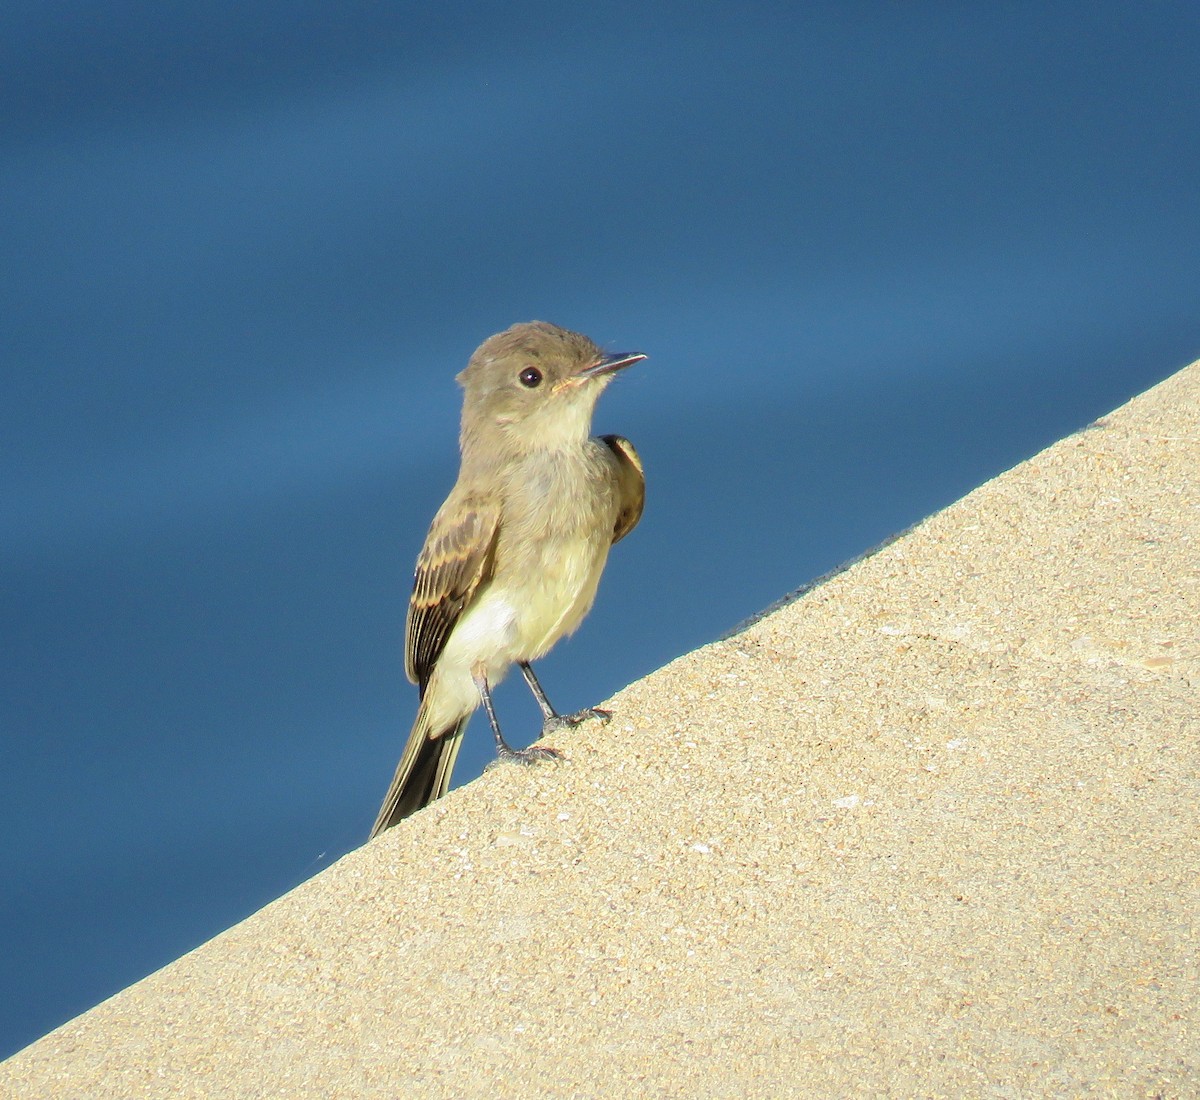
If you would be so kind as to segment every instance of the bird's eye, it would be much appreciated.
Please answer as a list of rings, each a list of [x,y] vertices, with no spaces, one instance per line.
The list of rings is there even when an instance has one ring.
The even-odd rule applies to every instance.
[[[528,366],[521,371],[519,375],[519,379],[522,384],[529,388],[535,388],[542,382],[543,376],[540,370],[532,366]]]

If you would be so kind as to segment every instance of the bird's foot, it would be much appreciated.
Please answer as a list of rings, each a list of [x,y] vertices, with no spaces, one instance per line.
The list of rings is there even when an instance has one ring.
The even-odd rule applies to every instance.
[[[563,754],[558,750],[548,746],[534,745],[522,750],[513,749],[506,744],[501,744],[497,750],[497,758],[488,765],[488,769],[502,763],[509,763],[524,766],[529,766],[547,760],[560,760]]]
[[[586,721],[598,719],[606,725],[611,719],[613,712],[599,708],[591,707],[566,715],[551,715],[546,717],[543,724],[541,737],[545,737],[564,728],[572,728]]]

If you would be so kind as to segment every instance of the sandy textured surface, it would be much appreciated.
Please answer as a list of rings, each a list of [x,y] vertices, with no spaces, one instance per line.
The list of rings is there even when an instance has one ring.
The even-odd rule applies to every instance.
[[[783,1096],[1200,1096],[1200,363],[970,495],[900,540],[735,636],[684,657],[614,698],[614,722],[556,737],[569,762],[526,770],[498,769],[387,833],[233,929],[0,1065],[0,1094],[16,1097]]]

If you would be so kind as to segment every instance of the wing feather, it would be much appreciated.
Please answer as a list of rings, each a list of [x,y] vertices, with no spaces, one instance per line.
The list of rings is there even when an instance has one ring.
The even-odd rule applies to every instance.
[[[620,505],[612,539],[614,544],[630,532],[639,522],[644,508],[645,492],[644,469],[636,450],[629,440],[617,435],[604,435],[599,438],[610,449],[617,461],[618,488]]]
[[[423,695],[430,676],[452,630],[484,581],[491,576],[500,516],[499,504],[479,494],[463,495],[453,492],[435,517],[417,562],[406,625],[405,659],[408,678],[418,684]]]

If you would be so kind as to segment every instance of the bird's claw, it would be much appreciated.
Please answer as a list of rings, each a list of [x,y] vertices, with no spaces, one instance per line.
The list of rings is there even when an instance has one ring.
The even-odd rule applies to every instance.
[[[606,724],[611,720],[612,712],[601,708],[590,707],[567,715],[553,715],[545,718],[542,729],[543,737],[566,728],[572,728],[586,721],[597,719]]]
[[[486,771],[500,763],[509,763],[524,766],[529,766],[547,760],[554,760],[561,759],[562,753],[557,749],[547,746],[534,745],[522,750],[514,749],[506,745],[498,748],[497,758],[488,765]]]

